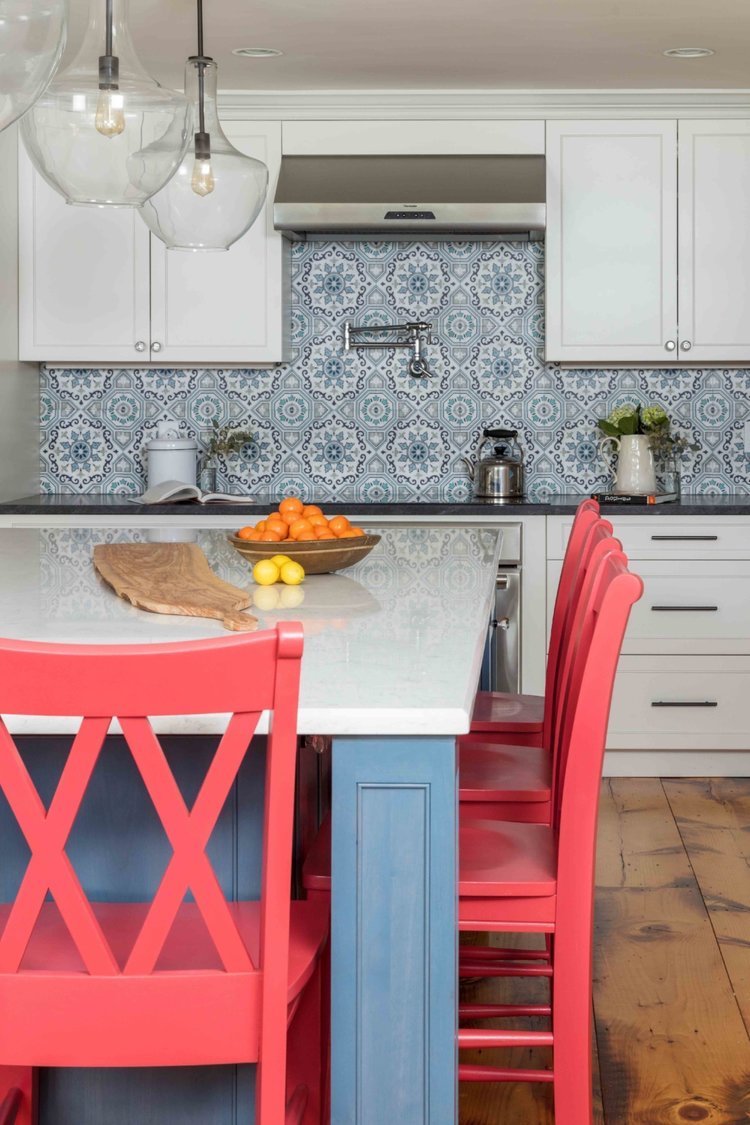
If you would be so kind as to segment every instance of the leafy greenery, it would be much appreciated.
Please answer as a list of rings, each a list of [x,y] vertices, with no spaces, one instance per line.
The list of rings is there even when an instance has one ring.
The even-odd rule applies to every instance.
[[[221,425],[216,417],[212,421],[207,441],[205,442],[207,459],[224,458],[238,454],[245,444],[254,440],[254,435],[251,431],[233,427],[227,424]]]
[[[597,423],[599,428],[606,436],[616,438],[629,435],[644,434],[649,436],[651,446],[655,453],[670,453],[680,454],[687,450],[697,451],[699,446],[681,435],[677,435],[672,432],[670,419],[664,408],[659,404],[642,407],[637,404],[624,404],[612,410],[606,419],[599,419]]]

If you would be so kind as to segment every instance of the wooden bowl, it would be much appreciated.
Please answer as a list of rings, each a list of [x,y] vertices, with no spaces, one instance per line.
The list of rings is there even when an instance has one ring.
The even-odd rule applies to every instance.
[[[366,557],[380,540],[380,535],[368,535],[341,540],[329,540],[297,542],[263,542],[244,540],[232,535],[227,539],[251,566],[260,560],[282,554],[302,565],[307,575],[331,573],[352,566]]]

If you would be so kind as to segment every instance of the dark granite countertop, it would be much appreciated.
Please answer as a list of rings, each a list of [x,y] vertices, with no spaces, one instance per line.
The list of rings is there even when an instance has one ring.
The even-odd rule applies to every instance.
[[[205,505],[190,502],[144,505],[132,502],[122,495],[88,493],[84,494],[38,494],[0,503],[0,516],[42,515],[46,514],[78,516],[121,515],[131,518],[148,517],[189,516],[214,517],[224,519],[228,516],[247,522],[255,522],[278,498],[259,495],[255,505],[229,503]],[[570,494],[553,496],[538,500],[531,498],[501,502],[475,500],[460,502],[409,499],[402,502],[366,503],[358,502],[321,502],[327,512],[367,517],[378,515],[415,517],[455,516],[472,517],[492,514],[515,516],[572,514],[583,497]],[[680,501],[655,505],[604,505],[601,510],[609,515],[652,515],[661,517],[699,515],[707,516],[750,515],[750,494],[737,493],[724,495],[685,495]]]

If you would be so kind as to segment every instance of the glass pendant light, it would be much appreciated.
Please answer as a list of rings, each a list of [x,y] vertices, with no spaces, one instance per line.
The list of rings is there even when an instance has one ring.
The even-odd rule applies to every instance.
[[[145,72],[135,52],[126,23],[126,0],[92,0],[88,26],[81,48],[72,63],[57,75],[21,123],[22,136],[31,158],[43,178],[71,204],[137,206],[164,185],[182,161],[190,136],[191,110],[185,95],[163,88]]]
[[[65,42],[65,0],[0,0],[0,131],[5,128],[22,115],[39,96],[47,85],[59,62]]]
[[[185,90],[194,106],[194,117],[198,127],[192,148],[186,154],[176,174],[163,189],[148,200],[141,208],[141,214],[149,229],[170,249],[193,250],[226,250],[250,228],[263,206],[268,184],[268,170],[262,162],[241,153],[227,140],[219,122],[217,108],[217,65],[203,53],[203,23],[202,0],[198,0],[198,54],[189,58],[186,65]]]

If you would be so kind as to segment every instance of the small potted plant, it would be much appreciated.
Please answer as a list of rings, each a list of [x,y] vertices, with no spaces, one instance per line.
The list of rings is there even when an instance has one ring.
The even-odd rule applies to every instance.
[[[679,459],[687,449],[695,450],[699,448],[683,436],[672,433],[671,421],[665,409],[658,404],[642,407],[636,404],[623,404],[612,411],[607,418],[598,420],[598,426],[604,435],[600,442],[600,449],[615,478],[615,491],[628,494],[651,494],[657,492],[657,475],[660,483],[659,491],[679,493]],[[612,451],[607,449],[608,444],[614,446],[617,456],[616,466],[610,456]],[[660,470],[657,474],[657,462]]]
[[[251,431],[234,427],[228,424],[220,425],[218,418],[213,418],[210,430],[204,432],[202,436],[205,451],[201,468],[200,481],[201,489],[206,492],[215,492],[217,485],[217,472],[220,462],[238,454],[245,444],[253,440],[254,435]]]

